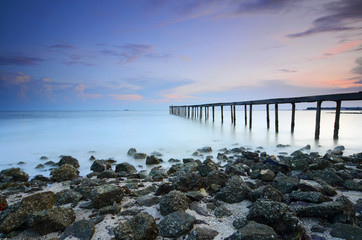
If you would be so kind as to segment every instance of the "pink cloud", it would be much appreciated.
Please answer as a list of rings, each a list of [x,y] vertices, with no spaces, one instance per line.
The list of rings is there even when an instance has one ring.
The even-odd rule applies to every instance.
[[[344,44],[336,47],[325,50],[322,55],[326,57],[334,56],[335,55],[340,54],[349,50],[362,43],[362,41],[361,40],[357,40],[352,42],[346,43]]]
[[[83,98],[87,98],[91,99],[103,97],[102,96],[101,94],[93,94],[85,93],[85,88],[86,88],[84,84],[79,84],[77,85],[72,89],[77,92],[77,96]]]
[[[113,97],[114,100],[129,101],[136,101],[143,100],[144,98],[143,96],[136,94],[125,95],[115,94],[110,94],[109,96]]]

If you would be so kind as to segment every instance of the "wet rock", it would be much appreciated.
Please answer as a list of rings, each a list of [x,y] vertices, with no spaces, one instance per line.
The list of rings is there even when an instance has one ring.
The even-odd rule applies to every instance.
[[[191,231],[186,240],[211,240],[215,238],[219,233],[215,230],[207,228],[196,228],[195,230]]]
[[[126,172],[128,174],[136,174],[137,172],[136,168],[133,165],[126,162],[122,162],[124,163],[117,164],[115,168],[115,172]]]
[[[228,157],[223,153],[218,153],[217,155],[217,159],[221,161],[227,161],[228,159]]]
[[[322,170],[307,171],[307,176],[311,179],[315,180],[320,179],[333,186],[342,186],[344,181],[343,180],[343,179],[338,176],[335,172],[335,171],[330,168]]]
[[[285,164],[279,162],[269,157],[267,159],[263,160],[262,164],[260,166],[261,168],[259,169],[268,169],[272,170],[276,175],[279,172],[281,172],[285,174],[289,172],[290,170],[289,166]]]
[[[278,148],[282,148],[289,147],[292,145],[286,144],[277,144],[276,147]]]
[[[19,228],[26,222],[29,215],[36,212],[51,208],[54,205],[56,198],[55,194],[52,192],[40,192],[42,193],[37,193],[24,198],[20,203],[11,206],[2,212],[0,216],[0,232],[4,233],[8,233],[13,231]]]
[[[144,153],[136,153],[133,155],[134,159],[144,159],[148,156]]]
[[[171,158],[167,161],[173,163],[177,163],[181,162],[181,160],[172,158]]]
[[[260,172],[260,176],[262,181],[271,181],[273,180],[275,176],[274,172],[269,169],[265,169],[267,170],[261,170]]]
[[[8,168],[10,169],[5,169],[0,172],[0,181],[1,179],[1,175],[7,176],[10,181],[21,182],[27,182],[29,178],[29,175],[23,171],[18,168]]]
[[[6,197],[0,195],[0,212],[3,211],[8,208],[8,203]]]
[[[254,221],[250,221],[246,226],[239,230],[242,236],[242,239],[249,240],[274,240],[278,239],[278,236],[274,230],[274,229],[266,225],[258,223]]]
[[[325,202],[318,204],[310,203],[302,205],[292,205],[293,209],[295,210],[297,215],[301,217],[317,217],[329,219],[338,214],[342,213],[343,209],[343,204],[338,202]]]
[[[196,202],[191,202],[189,205],[190,210],[192,210],[199,214],[199,215],[206,216],[210,216],[207,211],[207,210],[200,206],[200,204]],[[216,206],[215,207],[216,209]]]
[[[251,191],[249,194],[249,199],[254,202],[259,199],[269,199],[269,200],[281,202],[284,201],[284,198],[282,193],[271,185],[265,185],[267,186],[262,186],[256,189]]]
[[[356,191],[362,191],[362,187],[361,183],[357,182],[353,180],[345,180],[343,184],[344,187],[349,190]]]
[[[162,161],[163,163],[162,159],[159,158],[153,155],[149,156],[147,156],[146,161],[146,165],[160,164]]]
[[[362,211],[362,198],[359,198],[356,203],[355,206],[356,211],[361,215]]]
[[[117,173],[116,173],[112,170],[106,170],[102,172],[97,175],[97,178],[100,179],[109,178],[107,179],[112,178],[116,178],[118,177]]]
[[[197,149],[197,151],[201,152],[202,153],[208,153],[212,152],[212,148],[208,146],[206,147],[205,147]]]
[[[90,158],[88,159],[91,161],[97,160],[96,159],[92,154]]]
[[[111,169],[111,164],[109,163],[105,160],[95,160],[92,164],[90,168],[93,172],[102,172],[108,169]]]
[[[110,214],[115,215],[119,213],[122,209],[123,208],[119,205],[112,205],[104,207],[100,209],[99,208],[99,213],[102,215]]]
[[[354,226],[347,224],[338,223],[334,225],[331,232],[331,236],[345,239],[350,240],[360,240],[362,235],[362,229],[356,226]]]
[[[283,193],[289,193],[298,188],[299,180],[299,179],[287,176],[280,172],[279,172],[275,178],[274,179],[275,187]]]
[[[329,196],[333,196],[337,195],[337,191],[334,188],[324,181],[318,178],[317,180],[316,178],[316,182],[320,184],[321,185],[324,192]]]
[[[293,159],[291,162],[291,168],[292,170],[301,171],[305,171],[309,169],[309,161],[306,159],[304,158],[300,158],[302,159]]]
[[[79,172],[76,168],[69,164],[64,164],[58,168],[51,171],[50,176],[51,174],[51,181],[60,182],[74,179],[79,177]]]
[[[59,236],[60,240],[64,240],[68,238],[69,237],[74,237],[80,240],[90,240],[92,237],[95,231],[95,224],[93,221],[89,220],[81,220],[75,222],[66,228],[62,234]]]
[[[58,163],[59,166],[62,166],[66,164],[69,164],[76,168],[79,168],[80,167],[79,162],[77,159],[70,156],[62,156],[61,160]]]
[[[40,159],[41,160],[47,160],[49,158],[45,156],[41,156]]]
[[[28,224],[39,234],[43,235],[65,229],[68,226],[74,221],[76,217],[74,212],[72,208],[55,207],[55,208],[44,210],[40,212],[35,213],[29,218]]]
[[[248,224],[248,220],[244,217],[240,217],[242,218],[238,218],[233,221],[233,227],[237,229],[241,229],[242,228]]]
[[[214,212],[215,217],[220,218],[230,216],[232,215],[232,212],[226,208],[226,207],[222,205],[222,206],[216,208]]]
[[[90,198],[90,193],[93,188],[99,186],[99,184],[98,180],[94,180],[86,178],[78,178],[71,181],[71,186],[70,186],[74,191],[78,192],[83,196],[83,200],[89,200]]]
[[[160,231],[160,235],[163,237],[172,238],[176,238],[182,236],[182,235],[187,233],[192,229],[194,224],[196,220],[195,217],[191,216],[191,215],[184,212],[177,211],[170,214],[163,218],[160,222],[158,226]]]
[[[146,195],[154,192],[157,190],[157,187],[153,185],[150,186],[140,190],[135,191],[134,193],[138,196]]]
[[[255,202],[251,208],[247,217],[248,219],[273,227],[276,232],[284,236],[294,237],[299,234],[301,238],[304,235],[305,231],[303,223],[295,216],[293,210],[289,206],[284,203],[273,201],[260,199]]]
[[[222,187],[226,186],[226,182],[228,181],[229,176],[225,173],[219,170],[216,170],[209,173],[206,178],[206,185],[209,186],[212,184],[214,184],[218,185]]]
[[[39,169],[43,169],[45,166],[43,164],[39,164],[34,168]]]
[[[46,183],[51,181],[50,180],[49,178],[42,175],[37,175],[31,180],[35,180]]]
[[[56,193],[56,201],[54,205],[57,206],[58,206],[70,203],[74,205],[75,205],[81,200],[82,196],[81,194],[71,189],[66,189]]]
[[[134,156],[137,152],[138,151],[134,148],[130,148],[127,153],[128,156]]]
[[[218,166],[210,159],[203,161],[203,164],[199,165],[197,168],[197,169],[200,173],[201,176],[205,177],[211,172],[215,170],[218,170]]]
[[[344,163],[344,161],[340,158],[334,154],[332,153],[327,153],[322,157],[325,159],[333,163]],[[342,153],[343,155],[343,152]]]
[[[322,193],[314,191],[305,191],[307,192],[299,191],[295,191],[291,192],[289,196],[290,196],[291,200],[298,201],[310,202],[315,203],[319,203],[327,201],[331,201],[331,199],[323,195]]]
[[[178,211],[184,211],[189,208],[188,207],[189,200],[187,196],[182,192],[175,190],[173,190],[161,198],[159,203],[160,207],[160,211],[161,215],[165,216],[173,212]]]
[[[225,173],[229,175],[247,176],[246,175],[246,171],[247,172],[250,170],[245,168],[246,165],[243,166],[245,167],[240,166],[241,164],[234,165],[228,164],[225,168]]]
[[[173,189],[170,183],[166,182],[162,182],[164,183],[161,183],[155,191],[154,195],[157,196],[163,195],[162,196],[168,193],[173,190]]]
[[[136,199],[136,202],[141,206],[145,206],[149,207],[157,204],[160,202],[160,198],[156,196],[146,195],[145,196],[141,196]]]
[[[199,189],[204,187],[205,183],[204,178],[197,173],[191,172],[182,172],[182,170],[179,174],[171,179],[172,184],[172,188],[180,191],[185,192],[196,190],[200,190]]]
[[[189,199],[190,197],[190,200],[195,201],[199,201],[203,199],[204,197],[203,193],[202,193],[199,191],[190,191],[186,193],[186,195]]]
[[[230,178],[225,187],[221,189],[221,191],[216,194],[215,199],[221,200],[228,203],[235,203],[240,202],[248,198],[248,195],[250,191],[250,189],[246,183],[239,177],[237,176],[233,176],[235,177]]]
[[[339,196],[335,201],[342,204],[342,212],[334,216],[333,221],[336,222],[342,223],[353,224],[357,222],[356,215],[356,210],[353,203],[345,196]]]
[[[104,185],[93,188],[90,193],[90,196],[92,200],[92,204],[94,208],[100,208],[111,205],[115,202],[120,202],[123,198],[123,192],[121,188],[117,186],[111,185]]]
[[[149,174],[150,177],[154,180],[166,178],[168,175],[166,169],[165,169],[160,166],[152,168]]]

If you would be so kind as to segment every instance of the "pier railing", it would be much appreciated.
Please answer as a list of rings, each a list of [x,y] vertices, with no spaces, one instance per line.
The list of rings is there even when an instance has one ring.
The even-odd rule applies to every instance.
[[[336,103],[336,108],[333,139],[338,139],[340,121],[341,101],[355,101],[362,100],[362,91],[354,93],[333,94],[287,98],[279,98],[247,101],[235,102],[225,102],[193,105],[171,106],[169,108],[170,114],[178,115],[183,117],[197,119],[203,119],[203,108],[205,113],[205,120],[209,119],[210,107],[212,108],[212,120],[215,121],[215,107],[220,107],[221,113],[221,122],[224,123],[224,112],[223,114],[224,107],[230,107],[231,117],[231,122],[236,126],[236,106],[244,106],[245,118],[245,126],[247,126],[248,121],[247,110],[247,106],[249,106],[249,128],[252,129],[252,109],[253,105],[266,105],[266,116],[267,128],[270,128],[269,105],[275,105],[275,131],[279,132],[278,105],[281,104],[291,104],[292,108],[291,121],[291,132],[294,133],[296,103],[305,103],[316,102],[316,115],[315,136],[315,140],[319,139],[320,131],[320,122],[321,118],[322,102],[327,101],[332,101]]]

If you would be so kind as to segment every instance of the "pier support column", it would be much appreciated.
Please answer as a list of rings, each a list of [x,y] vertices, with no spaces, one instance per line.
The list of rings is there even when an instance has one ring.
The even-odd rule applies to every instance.
[[[334,133],[333,137],[334,139],[338,139],[339,129],[340,115],[341,105],[341,101],[336,101],[336,109],[335,118],[334,129]]]
[[[223,123],[223,106],[221,106],[221,123]]]
[[[296,106],[295,108],[295,103],[292,103],[292,110],[291,125],[291,133],[294,133],[295,123],[295,112]]]
[[[236,105],[233,105],[233,109],[234,117],[233,115],[234,121],[233,119],[234,123],[234,127],[236,124]]]
[[[279,131],[279,127],[278,112],[278,104],[275,104],[275,130],[277,134]]]
[[[245,126],[247,126],[247,105],[244,105],[244,109],[245,121]]]
[[[317,104],[316,115],[316,119],[315,136],[315,140],[318,140],[319,139],[320,131],[320,127],[321,111],[321,107],[322,101],[318,101]]]
[[[212,113],[213,123],[215,120],[215,106],[212,106]]]
[[[270,127],[270,123],[269,108],[269,104],[266,104],[266,114],[267,128],[268,130]]]
[[[200,120],[202,120],[202,106],[200,106]]]
[[[234,106],[230,105],[231,119],[231,123],[233,123],[233,107]]]
[[[249,129],[252,129],[252,104],[250,104],[249,109],[250,113],[249,111]]]

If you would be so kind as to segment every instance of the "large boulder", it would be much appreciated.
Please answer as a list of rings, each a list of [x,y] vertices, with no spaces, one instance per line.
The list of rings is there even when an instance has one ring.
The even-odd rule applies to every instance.
[[[147,156],[146,161],[146,165],[160,164],[162,161],[163,160],[153,155],[150,156]]]
[[[250,191],[250,189],[246,183],[238,176],[232,176],[234,177],[230,178],[225,187],[221,189],[221,191],[216,194],[215,198],[219,200],[221,200],[228,203],[235,203],[240,202],[247,199]]]
[[[262,224],[265,224],[273,228],[278,234],[292,238],[293,238],[299,234],[302,237],[305,233],[304,225],[294,214],[293,210],[289,206],[284,203],[274,201],[259,199],[261,200],[256,201],[251,208],[247,217],[250,220],[252,220]]]
[[[335,170],[331,168],[326,168],[328,169],[321,170],[307,171],[307,176],[311,179],[315,180],[320,179],[333,186],[342,186],[344,182],[344,180],[336,174]]]
[[[66,164],[69,164],[76,168],[79,168],[80,167],[79,162],[77,159],[70,156],[62,156],[61,160],[58,163],[59,166],[62,166]]]
[[[102,172],[108,169],[111,169],[111,164],[105,160],[95,160],[92,164],[90,168],[93,172]]]
[[[218,185],[222,187],[226,186],[226,184],[228,180],[229,176],[225,173],[222,171],[218,170],[214,170],[207,175],[206,180],[206,186],[211,186],[209,185],[214,184]]]
[[[189,198],[182,192],[175,190],[173,190],[161,198],[159,203],[160,207],[160,211],[161,215],[165,216],[173,212],[178,211],[184,211],[188,208]]]
[[[8,168],[10,169],[5,169],[0,172],[0,176],[2,175],[7,176],[7,178],[11,181],[27,182],[29,178],[29,175],[23,171],[19,168]],[[0,178],[1,180],[1,176]]]
[[[68,164],[64,164],[58,168],[51,171],[50,176],[51,174],[51,180],[55,182],[60,182],[70,180],[72,180],[79,177],[79,171],[72,165]]]
[[[69,238],[70,237],[74,237],[80,240],[90,240],[92,237],[95,231],[95,225],[94,221],[88,220],[83,220],[85,219],[78,221],[74,222],[64,230],[60,237],[60,240],[64,240]]]
[[[90,193],[90,197],[92,200],[92,206],[99,209],[100,208],[111,205],[115,202],[120,202],[123,198],[123,192],[121,188],[117,186],[111,185],[101,185],[103,186],[94,187]]]
[[[24,198],[19,204],[12,205],[8,208],[4,210],[0,216],[0,232],[4,233],[8,233],[13,231],[21,227],[27,220],[30,214],[41,211],[47,209],[52,208],[56,200],[56,195],[52,192],[40,192],[42,193],[37,193]]]
[[[126,172],[128,174],[136,174],[137,172],[136,168],[133,165],[126,162],[122,162],[124,163],[117,164],[115,170],[115,172]]]
[[[298,189],[299,179],[287,176],[280,172],[279,172],[274,179],[274,186],[283,193],[289,193],[293,191]]]
[[[56,201],[54,205],[57,206],[58,206],[70,203],[74,205],[76,205],[82,198],[82,194],[71,189],[66,189],[56,193]]]
[[[158,226],[160,231],[160,235],[163,237],[168,238],[177,238],[187,233],[192,229],[194,224],[196,220],[196,218],[189,214],[184,212],[177,211],[170,214],[165,217],[160,221]]]
[[[63,230],[71,224],[73,223],[76,217],[74,212],[72,208],[55,207],[55,208],[43,210],[43,211],[35,213],[29,218],[28,224],[39,234],[43,235],[61,230]]]
[[[137,215],[130,219],[120,224],[116,227],[114,231],[116,240],[152,240],[157,238],[159,231],[158,227],[153,217],[147,213],[138,213]]]
[[[200,190],[199,189],[204,187],[205,183],[204,178],[197,173],[180,171],[181,172],[177,172],[177,176],[172,177],[171,182],[172,180],[172,188],[180,191],[185,192],[196,190]]]
[[[362,229],[356,226],[354,226],[347,224],[337,223],[333,228],[332,227],[331,236],[338,238],[342,238],[348,240],[358,240],[362,239]]]

